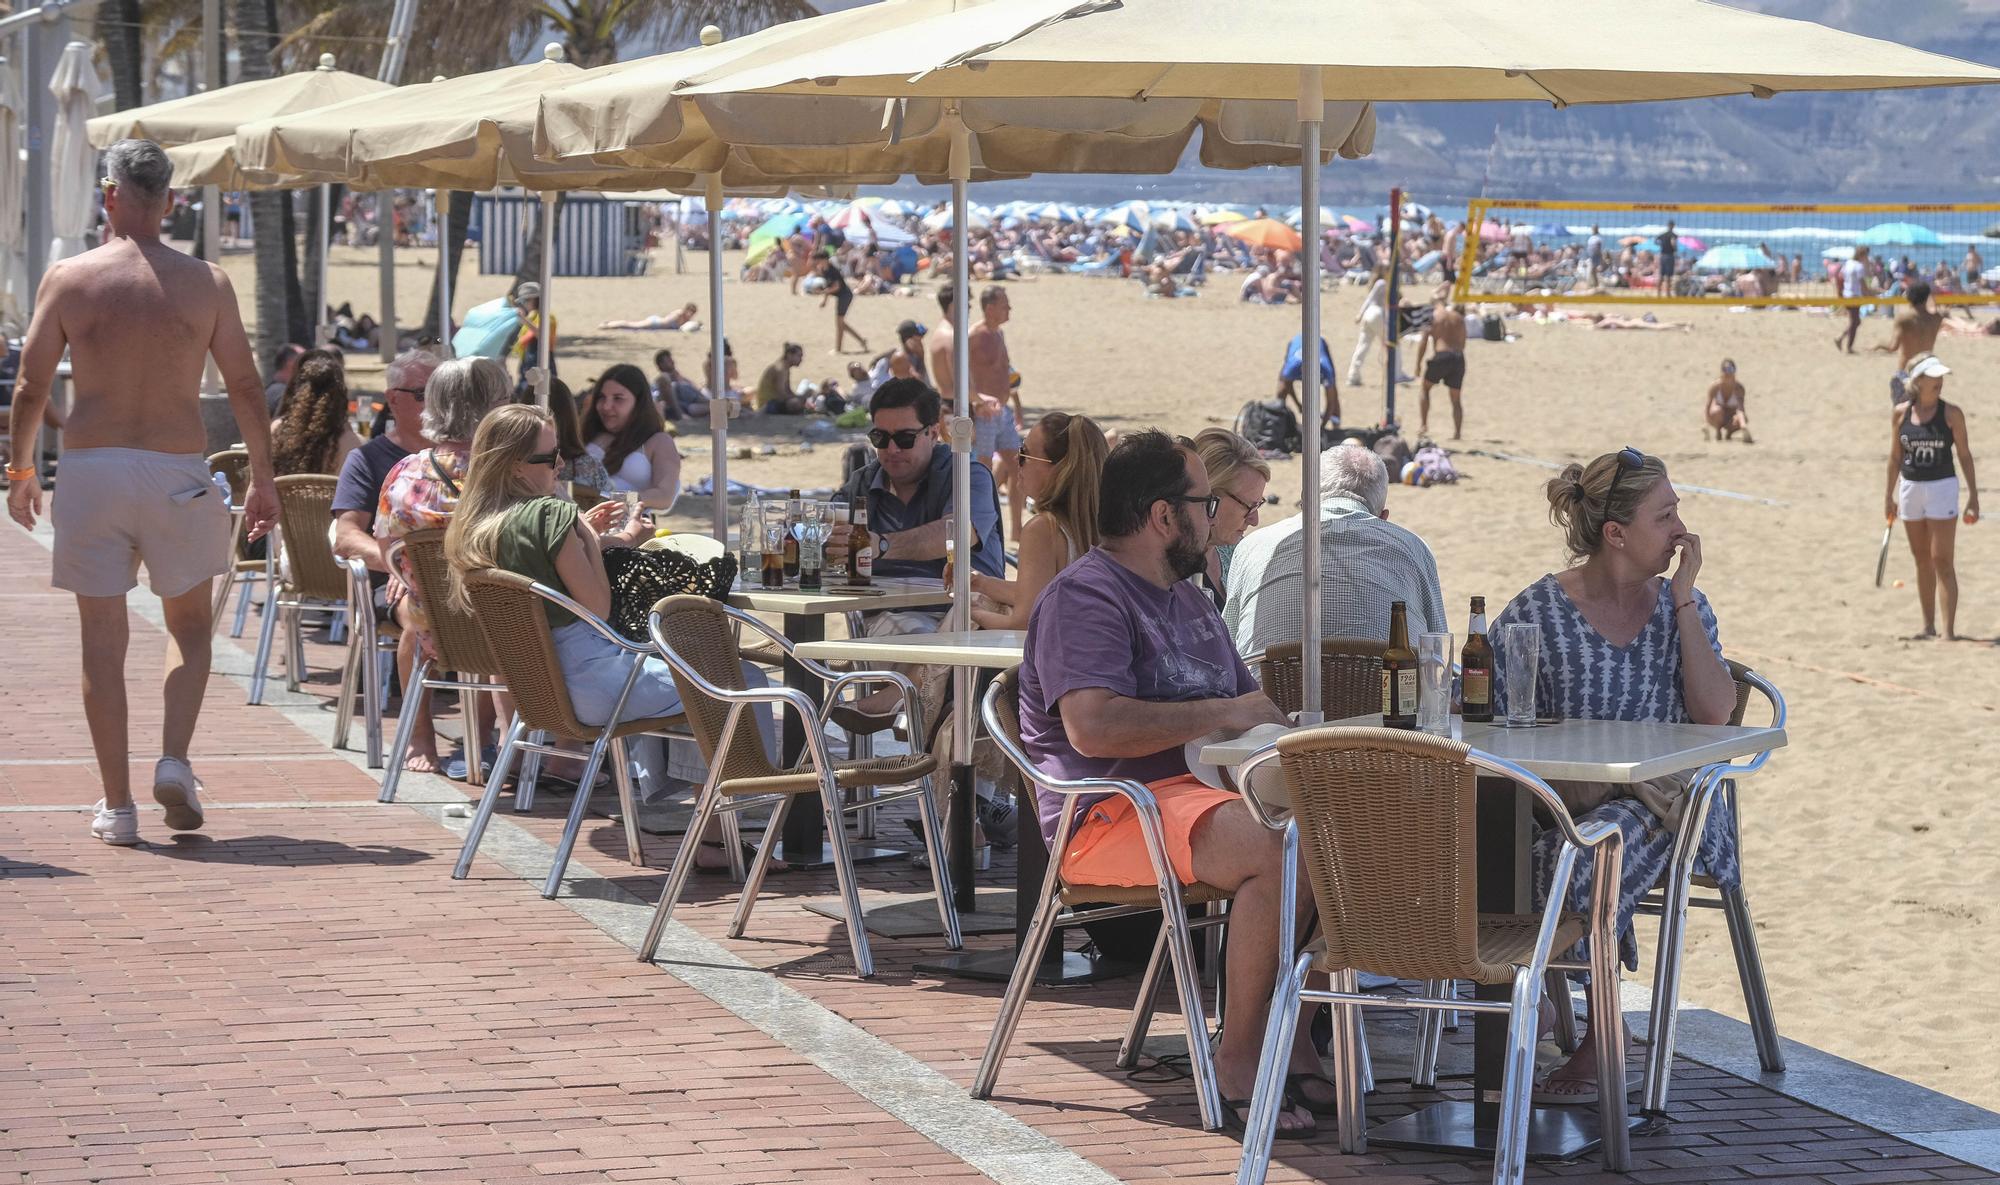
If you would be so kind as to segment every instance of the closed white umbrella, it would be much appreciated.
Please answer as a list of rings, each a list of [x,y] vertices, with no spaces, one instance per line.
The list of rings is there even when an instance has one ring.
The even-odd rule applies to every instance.
[[[9,62],[0,58],[0,320],[19,325],[25,318],[30,296],[25,290],[26,274],[21,254],[24,243],[24,213],[22,197],[26,182],[21,154],[25,146],[25,95],[19,71]]]
[[[90,43],[71,41],[63,49],[48,85],[56,104],[54,126],[49,157],[52,242],[48,257],[50,263],[84,252],[96,210],[97,155],[88,138],[86,126],[94,107],[97,82]]]

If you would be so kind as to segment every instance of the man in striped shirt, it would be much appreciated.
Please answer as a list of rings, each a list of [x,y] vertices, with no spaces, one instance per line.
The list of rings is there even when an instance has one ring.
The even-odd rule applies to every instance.
[[[1417,535],[1385,518],[1388,475],[1380,457],[1359,445],[1339,445],[1322,454],[1319,516],[1322,562],[1321,610],[1325,637],[1387,641],[1392,602],[1405,602],[1413,633],[1448,630],[1434,555]],[[1299,642],[1303,632],[1304,586],[1302,516],[1297,514],[1245,537],[1231,555],[1223,617],[1239,652],[1249,656],[1275,644]]]

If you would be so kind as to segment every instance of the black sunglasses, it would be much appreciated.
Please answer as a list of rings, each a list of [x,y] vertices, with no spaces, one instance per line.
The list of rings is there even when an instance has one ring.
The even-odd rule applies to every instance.
[[[559,464],[559,453],[553,452],[531,454],[524,459],[524,463],[536,465],[545,465],[551,468],[557,468]]]
[[[1208,496],[1181,495],[1163,496],[1158,500],[1179,504],[1196,505],[1204,507],[1207,519],[1213,520],[1219,511],[1221,496],[1212,494]]]
[[[403,393],[409,395],[414,399],[418,401],[425,401],[425,390],[420,388],[397,387],[389,388],[391,392]]]
[[[1629,470],[1644,470],[1646,455],[1634,447],[1628,446],[1617,452],[1618,465],[1606,496],[1607,509],[1615,494],[1624,474]]]
[[[905,429],[892,432],[881,429],[872,429],[866,436],[872,446],[878,449],[887,448],[892,441],[899,450],[907,451],[912,449],[923,434],[922,429]]]

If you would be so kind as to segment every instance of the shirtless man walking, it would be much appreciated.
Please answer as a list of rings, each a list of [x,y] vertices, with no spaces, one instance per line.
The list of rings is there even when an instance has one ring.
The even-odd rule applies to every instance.
[[[1010,398],[1018,400],[1011,383],[1012,366],[1002,328],[1012,313],[1007,290],[997,286],[986,288],[980,296],[981,319],[968,332],[969,365],[974,425],[973,459],[992,465],[995,481],[1006,489],[1011,528],[1009,538],[1018,539],[1023,526],[1025,500],[1014,481],[1022,440],[1015,411],[1009,405]],[[999,459],[997,466],[992,459],[997,452]]]
[[[1465,371],[1464,349],[1467,339],[1467,324],[1463,308],[1449,304],[1449,291],[1441,288],[1436,296],[1430,323],[1419,343],[1415,364],[1423,367],[1420,403],[1420,435],[1427,435],[1433,385],[1441,382],[1446,388],[1451,404],[1454,428],[1452,440],[1461,439],[1463,415],[1462,393]],[[1434,343],[1437,349],[1426,365],[1425,354]]]
[[[1907,398],[1906,387],[1910,368],[1916,358],[1934,352],[1936,340],[1944,324],[1945,316],[1930,304],[1932,290],[1928,281],[1911,280],[1905,290],[1909,308],[1895,318],[1891,341],[1873,347],[1875,352],[1897,352],[1899,356],[1898,370],[1889,381],[1893,404],[1902,402]]]
[[[50,266],[40,287],[25,344],[10,426],[18,457],[28,453],[56,367],[69,350],[75,393],[53,515],[53,585],[76,594],[80,620],[84,708],[104,788],[90,831],[104,842],[127,845],[140,842],[129,774],[124,667],[129,638],[126,600],[143,562],[152,591],[161,598],[168,633],[162,750],[154,771],[153,794],[172,830],[198,829],[204,817],[188,754],[210,668],[212,578],[227,568],[232,519],[204,460],[205,434],[197,400],[205,360],[214,355],[251,460],[245,524],[251,539],[266,533],[277,513],[263,386],[230,283],[220,269],[162,244],[158,230],[170,198],[171,163],[156,143],[127,139],[107,150],[104,203],[113,238],[97,249]],[[34,473],[8,468],[10,517],[31,531],[43,504]]]

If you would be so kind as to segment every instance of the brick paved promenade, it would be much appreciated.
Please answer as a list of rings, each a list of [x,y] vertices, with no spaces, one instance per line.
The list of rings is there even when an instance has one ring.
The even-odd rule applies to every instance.
[[[194,755],[212,804],[203,832],[175,837],[152,809],[141,810],[142,847],[118,850],[88,838],[85,808],[99,793],[78,703],[73,603],[48,589],[44,541],[0,531],[0,650],[12,658],[0,700],[0,902],[0,1181],[291,1182],[349,1177],[435,1182],[999,1181],[1007,1184],[1230,1178],[1237,1145],[1198,1129],[1190,1084],[1161,1072],[1131,1076],[1111,1066],[1134,981],[1044,995],[1031,1003],[992,1104],[965,1095],[1000,989],[917,973],[913,964],[943,952],[936,940],[875,939],[878,978],[853,980],[839,927],[802,906],[833,891],[830,875],[775,877],[745,939],[724,938],[734,885],[700,877],[656,967],[632,957],[677,838],[648,836],[649,870],[627,867],[618,824],[594,815],[559,901],[535,892],[567,802],[548,795],[531,817],[502,812],[469,881],[447,879],[465,821],[445,813],[463,795],[439,778],[407,778],[403,804],[376,805],[376,779],[327,745],[333,648],[308,646],[317,678],[273,707],[245,707],[246,644],[221,642]],[[1635,1139],[1635,1172],[1614,1178],[1593,1161],[1537,1167],[1538,1180],[1831,1183],[1996,1179],[1994,1174],[1701,1064],[1681,1063],[1671,1121]],[[1486,1162],[1383,1151],[1343,1158],[1328,1133],[1310,1144],[1280,1144],[1272,1178],[1410,1184],[1485,1181]],[[136,780],[154,755],[161,634],[136,594],[130,686]],[[1402,1031],[1385,1021],[1376,1044],[1381,1087],[1369,1114],[1386,1119],[1439,1097],[1403,1084]],[[916,889],[918,871],[900,860],[863,868],[870,889]],[[1177,1021],[1169,1012],[1155,1024],[1161,1053]],[[1451,1045],[1445,1072],[1466,1068],[1467,1048]]]

